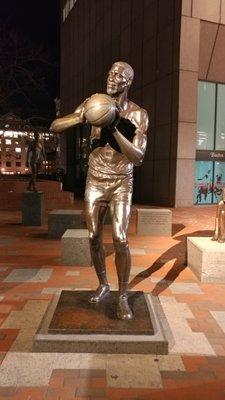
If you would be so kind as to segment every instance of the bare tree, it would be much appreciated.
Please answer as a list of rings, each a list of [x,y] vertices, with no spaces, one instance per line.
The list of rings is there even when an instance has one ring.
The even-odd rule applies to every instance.
[[[44,119],[48,118],[48,114],[54,107],[54,100],[49,92],[47,81],[56,71],[56,65],[51,59],[50,55],[41,47],[31,42],[16,31],[6,26],[0,26],[0,112],[2,114],[13,111],[16,113],[31,119],[40,118]],[[46,107],[48,108],[46,112]]]

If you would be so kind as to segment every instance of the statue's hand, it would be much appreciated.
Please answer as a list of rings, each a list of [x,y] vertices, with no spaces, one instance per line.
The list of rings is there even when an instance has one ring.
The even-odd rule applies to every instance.
[[[114,120],[108,127],[107,125],[107,129],[108,133],[109,133],[113,134],[111,133],[115,132],[117,126],[121,118],[120,114],[120,110],[117,106],[117,108]]]

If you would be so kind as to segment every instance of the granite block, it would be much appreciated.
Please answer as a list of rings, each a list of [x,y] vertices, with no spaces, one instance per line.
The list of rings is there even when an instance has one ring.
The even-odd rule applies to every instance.
[[[82,215],[83,211],[81,210],[52,210],[48,215],[48,236],[51,238],[61,238],[67,229],[78,229],[82,228]]]
[[[151,208],[153,209],[137,209],[137,235],[142,235],[163,236],[171,236],[172,230],[172,212],[168,209],[157,209]]]
[[[42,192],[25,192],[23,193],[22,194],[22,225],[31,226],[39,226],[43,225],[44,221],[44,193]]]
[[[89,241],[89,235],[87,229],[68,229],[62,237],[61,242],[61,254],[62,264],[66,265],[87,266],[91,266],[92,264],[90,252]]]
[[[187,263],[189,268],[193,271],[200,281],[205,282],[225,282],[225,243],[220,243],[216,241],[212,241],[212,237],[187,237]]]

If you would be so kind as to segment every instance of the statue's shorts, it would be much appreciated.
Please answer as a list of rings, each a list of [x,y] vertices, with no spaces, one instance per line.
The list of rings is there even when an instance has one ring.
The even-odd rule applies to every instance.
[[[133,183],[133,174],[125,175],[107,174],[99,172],[94,173],[89,169],[87,176],[85,194],[85,201],[89,203],[96,204],[107,207],[108,205],[112,205],[116,203],[124,203],[130,206],[132,201]]]

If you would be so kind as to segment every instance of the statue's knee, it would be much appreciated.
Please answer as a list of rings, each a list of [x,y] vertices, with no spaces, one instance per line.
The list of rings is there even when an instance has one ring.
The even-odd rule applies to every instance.
[[[90,245],[93,247],[99,247],[101,243],[101,235],[97,233],[93,232],[89,232],[89,237]]]
[[[120,236],[122,237],[120,237],[116,236],[118,237],[114,237],[113,240],[115,250],[117,253],[121,253],[124,252],[129,248],[127,238],[125,237]]]

